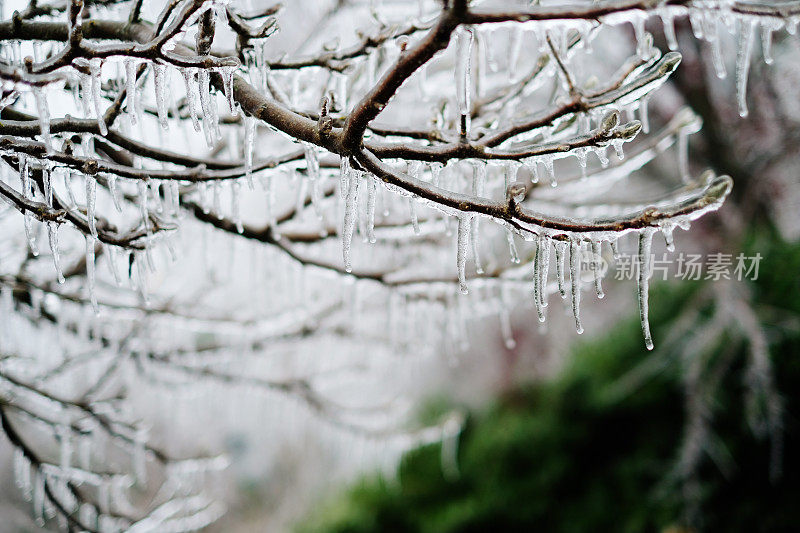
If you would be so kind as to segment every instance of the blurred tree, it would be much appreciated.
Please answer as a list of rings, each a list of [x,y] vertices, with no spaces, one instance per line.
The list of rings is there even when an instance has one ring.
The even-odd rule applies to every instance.
[[[557,378],[513,390],[487,410],[472,414],[457,444],[457,469],[447,460],[451,444],[432,444],[405,454],[395,478],[370,477],[357,484],[344,495],[315,510],[314,518],[299,530],[338,533],[405,531],[438,532],[527,531],[792,531],[800,521],[800,459],[797,454],[800,437],[797,415],[800,410],[800,300],[784,296],[797,293],[800,247],[763,234],[749,244],[766,255],[761,276],[747,287],[760,329],[767,335],[781,399],[771,390],[762,389],[757,400],[751,396],[753,346],[742,333],[743,325],[732,318],[702,347],[688,339],[664,344],[648,355],[639,348],[636,322],[624,321],[603,339],[580,344],[567,368]],[[655,287],[654,322],[660,335],[667,338],[687,333],[681,319],[691,312],[695,320],[689,338],[721,316],[714,283],[695,282],[678,285],[660,284]],[[754,401],[765,409],[753,413]],[[784,405],[785,417],[774,418]]]

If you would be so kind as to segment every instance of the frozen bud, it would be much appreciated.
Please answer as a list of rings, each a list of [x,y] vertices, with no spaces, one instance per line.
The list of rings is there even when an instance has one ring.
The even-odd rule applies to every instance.
[[[84,162],[82,167],[83,173],[89,175],[93,175],[97,174],[99,166],[97,160],[93,159],[89,159]]]
[[[635,120],[630,122],[619,127],[615,132],[615,137],[616,137],[625,141],[630,141],[638,134],[642,127],[641,122]]]
[[[407,48],[409,43],[409,39],[407,35],[403,35],[399,37],[395,40],[395,41],[401,52],[404,52]]]
[[[605,115],[602,120],[600,126],[600,130],[605,133],[609,132],[616,127],[619,123],[619,113],[617,110],[613,110]]]
[[[507,198],[510,200],[519,201],[523,199],[527,189],[525,185],[521,183],[513,183],[508,186],[507,191]]]
[[[681,61],[682,57],[680,53],[674,51],[670,51],[664,55],[660,62],[658,69],[658,73],[661,75],[666,75],[674,72]]]

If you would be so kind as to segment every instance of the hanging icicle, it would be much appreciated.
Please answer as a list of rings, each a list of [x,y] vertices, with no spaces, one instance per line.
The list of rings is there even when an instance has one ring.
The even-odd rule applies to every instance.
[[[469,138],[471,117],[471,62],[472,50],[474,39],[474,33],[472,28],[468,26],[460,26],[456,31],[455,39],[456,45],[456,58],[455,81],[458,108],[460,117],[459,126],[459,133],[462,139]]]
[[[469,243],[470,227],[472,216],[468,214],[462,214],[458,216],[457,243],[457,266],[459,283],[459,287],[462,294],[469,294],[466,278],[466,263],[467,251]]]
[[[652,350],[654,346],[650,331],[649,318],[649,281],[651,265],[651,250],[652,238],[654,231],[653,229],[645,229],[639,233],[638,258],[638,299],[640,314],[641,325],[647,349]]]
[[[140,120],[141,113],[140,110],[140,105],[138,101],[137,78],[137,61],[131,58],[126,58],[124,62],[126,74],[126,109],[131,125],[136,125]]]
[[[155,63],[153,66],[153,80],[156,99],[158,120],[162,129],[169,130],[166,90],[167,92],[167,82],[166,78],[167,74],[165,65]]]
[[[60,258],[58,236],[58,231],[59,227],[58,223],[51,221],[47,223],[48,237],[50,247],[57,278],[59,284],[63,284],[65,281],[60,265]]]
[[[92,103],[101,136],[107,136],[107,129],[104,117],[101,111],[101,74],[103,65],[102,60],[96,59],[90,60],[90,82]]]
[[[581,245],[579,240],[570,240],[570,270],[571,284],[572,310],[577,333],[582,334],[584,330],[579,316],[580,298],[580,288],[581,282],[580,275],[581,261],[580,257],[581,251]]]
[[[245,174],[252,189],[252,176],[253,156],[255,139],[256,119],[250,115],[244,116],[244,125],[245,129],[244,136],[244,152]]]
[[[598,298],[601,299],[605,296],[602,287],[602,273],[600,268],[603,263],[601,253],[601,243],[598,241],[591,241],[592,260],[593,262],[592,267],[595,290]]]
[[[567,253],[568,243],[562,240],[555,240],[554,244],[556,255],[556,270],[558,289],[562,299],[566,299],[565,266],[565,257]]]
[[[97,238],[96,220],[95,214],[96,204],[96,180],[90,175],[85,175],[86,199],[86,205],[88,225],[91,235],[95,238]]]
[[[48,154],[52,154],[53,152],[52,140],[50,130],[50,112],[46,92],[44,87],[33,86],[33,93],[35,98],[38,115],[38,121],[40,126],[42,139],[45,145]]]
[[[201,128],[199,118],[195,93],[193,87],[195,84],[195,72],[191,69],[185,68],[181,70],[184,80],[187,105],[188,105],[194,130],[199,132]]]
[[[740,19],[738,23],[739,27],[738,44],[736,63],[736,86],[739,115],[744,118],[748,115],[748,111],[746,99],[746,93],[749,69],[756,22],[752,20],[744,19]]]
[[[342,233],[344,267],[347,272],[352,272],[351,251],[351,247],[354,230],[358,215],[358,195],[361,179],[361,172],[353,169],[348,169],[348,184],[345,205],[344,219]]]
[[[368,190],[367,207],[367,233],[366,237],[369,243],[376,243],[376,238],[374,229],[375,225],[375,216],[377,192],[377,180],[371,176],[368,176],[367,181]]]

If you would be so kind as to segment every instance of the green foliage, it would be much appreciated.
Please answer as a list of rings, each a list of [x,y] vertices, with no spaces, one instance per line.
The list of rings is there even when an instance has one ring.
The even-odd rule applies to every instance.
[[[337,500],[322,506],[301,531],[340,533],[409,531],[432,532],[535,531],[661,531],[686,525],[687,493],[676,468],[685,433],[685,367],[688,358],[673,346],[659,347],[652,355],[644,351],[638,320],[623,321],[603,338],[579,346],[569,366],[553,381],[528,385],[501,399],[485,411],[471,415],[459,440],[459,475],[447,477],[442,471],[440,445],[431,445],[407,453],[400,464],[396,479],[366,478]],[[700,512],[692,527],[712,531],[785,531],[800,523],[800,473],[797,456],[800,368],[799,296],[800,248],[762,237],[752,239],[747,248],[763,255],[759,280],[750,284],[751,304],[768,335],[777,384],[784,399],[782,476],[770,481],[770,459],[778,449],[767,435],[755,435],[744,416],[745,370],[749,347],[733,330],[712,343],[708,350],[688,357],[706,357],[709,369],[718,361],[731,360],[709,403],[712,410],[710,446],[719,453],[705,454],[695,470],[698,492],[692,495]],[[708,284],[684,282],[673,285],[661,284],[653,288],[651,319],[657,339],[666,337],[671,326],[690,307],[701,310],[695,320],[700,325],[711,316],[714,304],[702,298]]]

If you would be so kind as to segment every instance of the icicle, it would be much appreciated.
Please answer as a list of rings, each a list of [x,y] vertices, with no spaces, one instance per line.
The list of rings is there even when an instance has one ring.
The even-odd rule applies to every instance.
[[[649,312],[648,305],[649,280],[651,264],[651,248],[653,229],[645,229],[639,235],[638,258],[639,263],[638,267],[638,300],[639,304],[641,325],[647,349],[652,350],[654,346],[651,335],[648,316]]]
[[[167,89],[165,85],[166,66],[161,64],[154,64],[153,66],[154,84],[157,108],[158,122],[165,131],[169,129],[166,93]]]
[[[77,203],[72,186],[71,185],[71,179],[76,175],[69,171],[70,170],[65,170],[63,174],[63,183],[64,187],[67,192],[67,196],[70,206],[74,207]]]
[[[709,41],[711,45],[712,53],[712,61],[716,74],[719,79],[725,79],[727,75],[725,64],[721,49],[720,29],[719,26],[723,23],[720,21],[716,21],[713,36],[709,35]]]
[[[309,179],[314,180],[318,179],[320,174],[319,169],[320,169],[319,164],[318,155],[314,146],[309,143],[304,143],[304,154],[307,167],[307,171]]]
[[[18,154],[19,172],[21,182],[22,196],[27,199],[32,199],[29,174],[29,166],[27,158],[24,154]],[[23,218],[25,231],[30,250],[33,256],[38,256],[39,252],[36,243],[36,238],[33,226],[33,218],[29,210],[26,209]]]
[[[664,237],[666,247],[668,251],[673,252],[675,249],[673,235],[674,226],[670,224],[665,224],[661,226],[661,230]]]
[[[703,26],[703,12],[699,10],[689,10],[689,19],[694,38],[701,41],[704,37]]]
[[[50,113],[46,94],[43,87],[33,86],[33,92],[36,102],[37,111],[40,119],[38,120],[41,130],[41,135],[48,154],[53,153],[52,139],[50,132]]]
[[[666,39],[670,50],[677,50],[678,44],[676,36],[673,16],[669,9],[665,9],[659,12],[659,15],[662,21],[664,33]]]
[[[593,266],[594,282],[595,290],[598,298],[600,299],[604,298],[604,294],[601,282],[602,277],[601,276],[600,265],[602,260],[601,253],[601,247],[600,242],[594,241],[591,244]]]
[[[60,257],[58,243],[58,223],[51,221],[47,222],[48,237],[49,243],[57,276],[58,283],[62,285],[65,281],[60,265]]]
[[[473,255],[477,274],[483,274],[484,271],[480,257],[479,248],[479,235],[480,217],[474,216],[472,220],[470,228],[471,232],[471,242]],[[472,195],[479,198],[483,195],[486,176],[486,168],[485,163],[477,161],[473,163]]]
[[[184,78],[186,97],[194,130],[198,132],[200,131],[200,125],[197,106],[196,98],[193,90],[193,86],[195,74],[192,70],[185,68],[181,70]],[[247,128],[247,123],[244,124]]]
[[[645,30],[645,17],[641,16],[635,16],[631,22],[634,32],[637,45],[636,50],[637,55],[642,59],[648,59],[649,49],[646,37],[647,33]]]
[[[442,163],[435,162],[430,164],[431,176],[431,181],[434,186],[439,186],[441,174],[443,167]]]
[[[584,330],[581,323],[579,315],[580,295],[580,255],[581,249],[580,242],[573,239],[570,243],[570,267],[572,306],[573,315],[575,320],[577,334],[582,334]]]
[[[557,239],[554,244],[556,255],[556,269],[558,289],[562,299],[566,299],[565,269],[565,257],[568,245],[566,242]]]
[[[460,26],[456,32],[456,60],[455,79],[458,109],[460,116],[460,134],[462,138],[468,137],[470,130],[471,108],[470,94],[471,90],[471,59],[474,36],[472,28],[467,26]]]
[[[97,238],[97,234],[95,214],[96,204],[96,180],[90,175],[85,175],[86,197],[86,204],[88,224],[91,235],[95,238]]]
[[[138,183],[138,200],[143,226],[149,234],[150,229],[147,196],[147,191],[148,189],[146,181],[140,180]],[[219,209],[215,212],[219,215]]]
[[[220,74],[223,80],[223,91],[227,101],[231,113],[235,116],[238,114],[234,97],[234,74],[235,68],[229,67],[224,67],[220,69]]]
[[[361,180],[361,172],[356,170],[350,169],[348,173],[348,182],[347,194],[345,200],[345,210],[342,234],[344,267],[347,272],[352,272],[351,253],[351,247],[353,234],[357,217],[357,210],[358,192]]]
[[[539,243],[539,246],[542,251],[540,281],[540,287],[539,291],[542,307],[546,308],[548,305],[547,282],[549,273],[551,239],[545,235],[541,235]]]
[[[472,216],[467,214],[461,214],[458,218],[457,243],[457,263],[459,284],[460,290],[462,294],[468,294],[468,288],[466,280],[466,264],[467,248],[469,243],[470,227]]]
[[[245,173],[252,189],[252,173],[253,157],[256,123],[256,119],[249,115],[244,117],[245,133],[245,144],[244,151]],[[306,158],[308,159],[308,154],[306,154]]]
[[[624,160],[624,156],[623,141],[619,139],[611,140],[611,144],[615,151],[617,157],[620,161]]]
[[[691,181],[691,177],[689,173],[688,162],[688,133],[682,129],[678,134],[677,151],[679,172],[684,182],[688,182]]]
[[[507,240],[509,246],[510,258],[512,263],[519,264],[520,260],[514,238],[514,234],[510,228],[506,228],[506,232]]]
[[[368,189],[367,210],[367,240],[371,243],[376,243],[376,238],[374,229],[375,223],[375,215],[377,191],[377,184],[376,179],[371,176],[369,176],[367,180]]]
[[[52,176],[52,172],[47,166],[41,169],[42,175],[43,186],[44,190],[45,202],[49,207],[53,207],[53,197]]]
[[[91,304],[95,314],[99,315],[99,309],[96,297],[95,284],[95,238],[90,235],[86,235],[86,264],[89,295]]]
[[[578,161],[581,174],[581,179],[587,179],[587,150],[584,148],[577,148],[574,152],[575,157]]]
[[[218,127],[217,118],[210,91],[210,78],[207,69],[199,69],[199,90],[202,114],[203,114],[203,128],[208,146],[213,148],[215,141],[218,137]]]
[[[536,250],[534,254],[533,267],[533,286],[534,292],[533,296],[539,322],[544,322],[545,320],[544,310],[542,304],[543,299],[540,292],[542,288],[541,277],[542,248],[543,246],[538,236],[536,239]]]
[[[117,178],[114,174],[110,174],[107,179],[108,187],[112,198],[113,204],[115,208],[118,212],[122,212],[122,207],[120,201],[119,195],[119,191],[117,185]]]
[[[649,133],[649,117],[648,110],[649,96],[645,94],[639,101],[639,119],[642,126],[642,130],[645,134]]]
[[[736,80],[737,98],[740,117],[747,117],[748,111],[746,99],[746,93],[748,76],[750,64],[750,59],[754,37],[755,21],[742,19],[739,22],[738,45],[736,63]]]
[[[139,120],[140,115],[139,110],[139,106],[137,103],[137,82],[136,78],[137,64],[135,60],[127,57],[124,61],[126,74],[126,110],[128,114],[131,125],[135,125]]]
[[[556,187],[557,183],[554,168],[554,163],[552,157],[544,157],[543,160],[549,179],[551,187]]]
[[[101,87],[101,81],[102,61],[94,59],[90,61],[90,69],[91,77],[90,81],[92,102],[100,133],[101,136],[107,136],[107,129],[103,115],[101,112],[101,97],[100,93]]]
[[[516,346],[516,342],[513,336],[513,331],[511,325],[511,321],[510,312],[508,308],[505,304],[501,304],[501,309],[499,314],[501,333],[502,334],[505,347],[509,350],[513,350]]]
[[[416,208],[416,204],[412,196],[408,196],[407,200],[411,223],[415,235],[420,235],[420,228]]]
[[[617,240],[610,240],[609,243],[611,247],[613,257],[615,260],[620,258],[620,254]]]
[[[774,60],[771,53],[772,45],[772,37],[773,29],[768,22],[763,22],[761,26],[761,30],[762,50],[764,62],[768,65],[772,64]]]
[[[107,262],[108,268],[114,279],[116,285],[121,287],[121,280],[119,274],[116,258],[116,250],[110,245],[105,244],[105,255]]]
[[[594,152],[597,157],[603,168],[605,168],[609,165],[610,161],[607,154],[607,147],[603,146],[599,146],[595,148]]]
[[[470,228],[472,252],[475,264],[476,273],[480,275],[484,273],[484,271],[480,257],[479,248],[479,226],[480,218],[476,216],[472,219]]]
[[[142,298],[146,306],[149,306],[150,300],[147,285],[147,281],[145,265],[145,260],[141,258],[142,253],[141,252],[136,255],[135,265],[138,279],[137,284]]]
[[[530,179],[532,184],[538,184],[540,179],[538,165],[534,157],[529,159],[525,160],[524,164],[528,169],[530,173],[531,178]]]
[[[350,176],[350,166],[349,161],[347,157],[340,157],[339,184],[339,190],[341,199],[346,199],[349,184]]]

